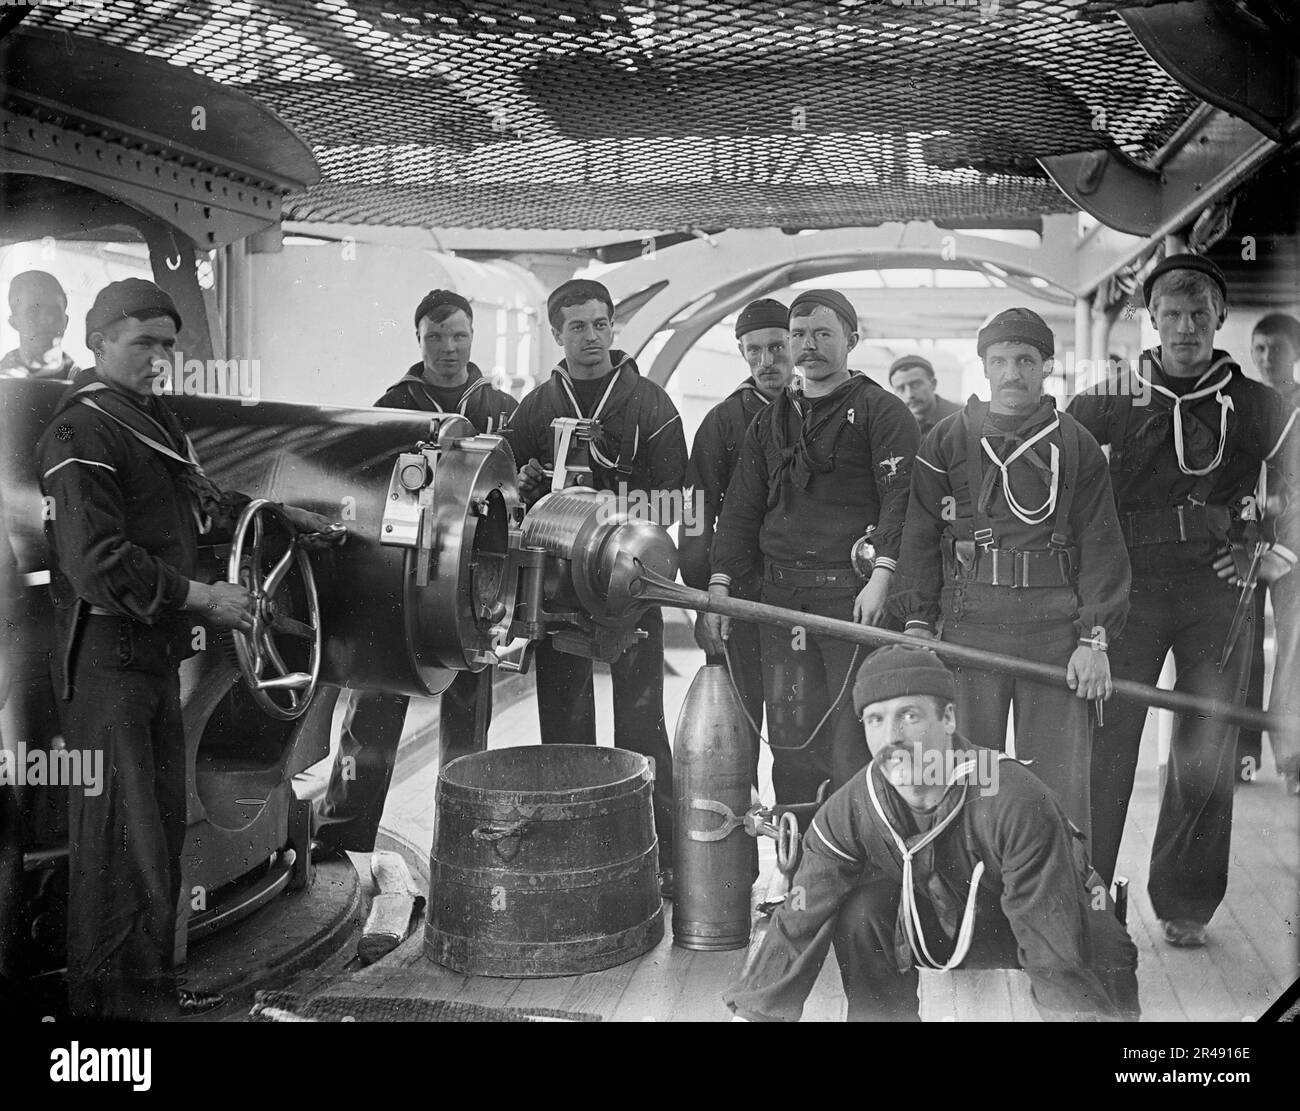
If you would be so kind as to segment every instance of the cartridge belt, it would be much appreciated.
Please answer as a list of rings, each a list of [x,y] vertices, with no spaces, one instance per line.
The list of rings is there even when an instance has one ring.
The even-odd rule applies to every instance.
[[[1120,525],[1126,544],[1131,548],[1163,543],[1210,539],[1219,536],[1212,523],[1220,524],[1225,534],[1228,521],[1225,507],[1190,504],[1182,504],[1171,507],[1121,514]]]
[[[783,565],[768,561],[766,565],[766,578],[770,581],[789,587],[805,588],[834,586],[857,589],[861,587],[861,581],[851,565],[833,566],[803,567]]]
[[[1075,581],[1074,554],[1072,549],[1021,550],[977,547],[974,541],[956,541],[950,543],[953,577],[965,581],[1016,589],[1073,586]]]

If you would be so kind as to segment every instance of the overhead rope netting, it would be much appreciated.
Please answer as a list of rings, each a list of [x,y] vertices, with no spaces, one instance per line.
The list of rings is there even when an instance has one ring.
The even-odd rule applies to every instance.
[[[153,0],[149,3],[103,0],[97,4],[38,5],[25,22],[160,57],[247,93],[279,113],[312,147],[324,173],[320,185],[287,200],[288,218],[449,227],[678,230],[765,226],[823,228],[901,219],[1033,215],[1072,209],[1036,163],[1038,157],[1109,147],[1146,162],[1199,103],[1153,63],[1117,15],[1125,0],[855,0],[738,4],[692,0],[395,3],[390,0]]]

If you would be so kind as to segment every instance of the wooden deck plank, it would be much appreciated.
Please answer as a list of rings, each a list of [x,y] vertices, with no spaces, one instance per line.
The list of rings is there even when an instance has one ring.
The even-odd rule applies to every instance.
[[[1029,978],[1027,974],[1020,970],[1011,972],[1008,983],[1011,1005],[1012,1021],[1042,1022],[1042,1018],[1033,1000]]]
[[[1175,991],[1169,969],[1162,958],[1162,950],[1166,947],[1146,896],[1146,878],[1149,855],[1149,844],[1143,832],[1143,824],[1148,821],[1154,827],[1154,813],[1148,815],[1135,806],[1130,809],[1129,821],[1121,845],[1118,871],[1129,879],[1128,932],[1138,951],[1138,966],[1139,1000],[1144,1019],[1148,1021],[1185,1021],[1188,1017],[1181,1000]]]
[[[1257,782],[1243,789],[1239,788],[1234,807],[1232,864],[1230,879],[1245,876],[1281,919],[1294,922],[1297,908],[1294,878],[1300,870],[1300,808],[1293,797],[1287,796],[1281,778],[1262,776]]]
[[[1257,934],[1248,912],[1235,902],[1226,902],[1216,919],[1223,931],[1231,931],[1243,944],[1222,944],[1214,933],[1207,948],[1207,955],[1220,969],[1238,1006],[1239,1017],[1258,1019],[1278,996],[1276,962],[1279,954],[1268,952],[1269,946]]]
[[[632,976],[624,992],[607,1018],[612,1021],[665,1021],[672,1002],[671,984],[675,970],[670,943],[664,943],[636,962]]]
[[[509,1006],[519,1008],[560,1009],[572,1009],[567,1006],[566,1000],[581,977],[577,976],[532,979],[524,981],[510,997]]]
[[[921,1021],[930,1022],[955,1021],[957,1010],[956,986],[952,976],[928,970],[921,970],[919,977],[919,992]]]
[[[1008,981],[1009,972],[1004,970],[958,970],[948,974],[953,978],[957,1001],[956,1021],[1004,1022],[1011,1020],[1011,1002]]]
[[[1148,1020],[1233,1021],[1240,1019],[1239,1008],[1222,972],[1203,950],[1178,949],[1167,944],[1146,892],[1151,847],[1150,838],[1154,831],[1156,810],[1156,777],[1148,770],[1141,770],[1135,787],[1133,808],[1143,817],[1131,815],[1121,849],[1121,861],[1128,860],[1130,881],[1129,924],[1131,937],[1140,928],[1146,940],[1145,950],[1140,944],[1139,981],[1144,1018]],[[1146,990],[1148,979],[1164,976],[1176,1003],[1176,1013],[1165,1012],[1168,1001],[1157,981],[1151,984],[1154,992]]]
[[[575,978],[562,1005],[566,1009],[587,1013],[606,1015],[612,1014],[626,991],[636,968],[636,962],[625,962],[624,964],[602,972],[586,974]]]
[[[727,1020],[731,1017],[722,999],[724,991],[733,983],[741,968],[746,954],[745,950],[697,953],[690,979],[674,1002],[668,1021],[679,1022],[715,1022]]]

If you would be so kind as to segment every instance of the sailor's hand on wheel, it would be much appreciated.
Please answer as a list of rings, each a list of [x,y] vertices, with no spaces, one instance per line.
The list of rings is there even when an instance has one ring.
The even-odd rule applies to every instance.
[[[1067,684],[1079,698],[1088,700],[1107,699],[1113,694],[1109,661],[1106,652],[1084,645],[1079,645],[1070,658],[1067,669]]]
[[[222,581],[209,584],[192,583],[186,602],[186,608],[200,613],[206,622],[217,627],[248,633],[253,631],[254,602],[251,593],[243,586]]]
[[[281,505],[281,509],[286,517],[300,535],[300,541],[303,546],[312,549],[340,545],[346,540],[347,530],[345,526],[322,515],[292,505]]]
[[[919,639],[930,640],[938,639],[936,633],[924,626],[916,625],[918,626],[911,626],[905,629],[905,635]]]
[[[530,503],[542,494],[547,477],[541,463],[535,458],[530,458],[518,474],[518,480],[520,496],[526,503]]]

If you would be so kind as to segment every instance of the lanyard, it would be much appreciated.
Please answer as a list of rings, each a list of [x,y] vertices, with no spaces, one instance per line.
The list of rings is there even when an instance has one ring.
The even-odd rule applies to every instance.
[[[598,420],[621,375],[621,365],[611,376],[610,382],[589,419],[594,421]],[[567,374],[561,373],[559,381],[578,419],[586,419],[582,411]],[[609,470],[618,470],[618,461],[610,461],[600,450],[594,439],[588,445],[592,458]],[[635,430],[635,436],[633,444],[633,459],[639,449],[639,424]]]
[[[1026,509],[1016,499],[1012,490],[1009,467],[1035,444],[1060,426],[1059,415],[1050,423],[1011,452],[1005,461],[999,458],[990,445],[987,437],[981,437],[981,446],[990,459],[1001,470],[1003,489],[1009,508],[1024,524],[1037,525],[1048,519],[1055,511],[1059,489],[1060,471],[1060,450],[1055,444],[1050,445],[1051,473],[1048,496],[1045,502],[1035,509]],[[972,497],[978,497],[978,492],[972,491]]]
[[[1181,396],[1154,382],[1147,380],[1135,367],[1133,372],[1139,383],[1173,401],[1173,425],[1175,454],[1180,469],[1184,474],[1192,476],[1204,476],[1216,469],[1222,461],[1227,439],[1228,413],[1235,408],[1231,397],[1220,392],[1231,380],[1231,373],[1227,374],[1217,382]],[[1207,467],[1200,469],[1191,468],[1186,464],[1181,405],[1185,402],[1191,402],[1211,395],[1216,395],[1220,410],[1220,425],[1218,449],[1214,459]]]
[[[966,903],[953,954],[947,963],[940,964],[932,957],[925,942],[914,890],[913,857],[930,844],[958,818],[964,805],[969,784],[962,783],[962,798],[943,820],[935,825],[910,848],[889,822],[875,790],[872,771],[868,769],[867,782],[870,799],[879,818],[889,832],[902,859],[901,913],[907,941],[918,964],[937,971],[949,971],[959,966],[966,956],[973,940],[978,886],[985,869],[983,861],[977,861],[969,882]],[[977,763],[972,759],[956,767],[953,776],[962,776],[974,770]]]

